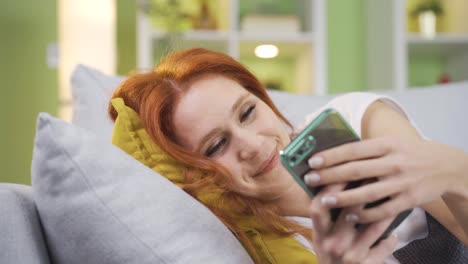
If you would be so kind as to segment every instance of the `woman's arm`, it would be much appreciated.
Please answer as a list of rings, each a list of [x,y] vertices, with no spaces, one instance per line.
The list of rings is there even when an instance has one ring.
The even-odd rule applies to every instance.
[[[313,158],[319,157],[323,159],[322,166],[315,168],[320,177],[320,181],[308,185],[312,186],[368,178],[379,177],[379,181],[356,189],[341,192],[334,195],[331,199],[327,199],[330,207],[346,207],[364,203],[386,197],[393,199],[377,207],[356,213],[359,222],[368,223],[397,214],[402,211],[414,207],[422,207],[432,215],[464,243],[468,245],[468,200],[467,153],[451,147],[422,139],[414,127],[410,124],[406,118],[384,103],[377,101],[370,106],[365,113],[362,122],[362,138],[367,140],[348,144],[318,153]],[[335,197],[337,202],[329,204]]]
[[[463,242],[468,246],[468,154],[463,151],[440,144],[423,140],[422,145],[409,145],[415,148],[421,148],[414,151],[414,155],[407,155],[407,159],[415,159],[419,158],[423,166],[427,166],[426,170],[428,175],[430,175],[429,170],[436,171],[439,169],[437,178],[453,184],[448,186],[441,185],[440,191],[442,195],[431,202],[419,205],[431,214]],[[362,126],[362,134],[363,138],[375,138],[385,136],[394,136],[416,141],[421,140],[421,137],[414,127],[408,121],[408,120],[384,103],[378,101],[369,107],[364,116]],[[407,163],[412,162],[415,166],[417,161],[406,160]],[[408,163],[408,171],[411,172],[411,165]],[[432,155],[426,159],[421,155]],[[426,173],[422,169],[419,173]],[[420,152],[421,156],[416,152]]]

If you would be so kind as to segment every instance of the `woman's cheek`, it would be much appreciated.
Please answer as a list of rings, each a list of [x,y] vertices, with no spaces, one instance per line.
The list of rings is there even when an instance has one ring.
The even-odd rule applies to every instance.
[[[259,113],[257,117],[257,128],[262,131],[274,131],[276,126],[275,117],[264,111],[263,111]]]
[[[234,177],[234,175],[238,175],[239,173],[238,169],[240,168],[240,165],[237,161],[237,167],[236,165],[235,156],[234,158],[234,153],[232,153],[228,151],[229,152],[224,153],[224,155],[218,159],[216,161],[220,164],[226,169],[228,170],[228,171],[231,175],[231,177]]]

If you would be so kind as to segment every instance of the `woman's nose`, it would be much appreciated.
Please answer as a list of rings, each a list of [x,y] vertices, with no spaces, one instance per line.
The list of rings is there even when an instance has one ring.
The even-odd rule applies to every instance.
[[[254,157],[258,155],[261,147],[261,141],[259,137],[254,133],[243,133],[239,135],[238,146],[239,155],[240,159],[245,160],[256,158]]]
[[[239,157],[243,160],[247,160],[252,159],[257,155],[258,151],[258,150],[251,148],[246,148],[244,147],[239,153]]]

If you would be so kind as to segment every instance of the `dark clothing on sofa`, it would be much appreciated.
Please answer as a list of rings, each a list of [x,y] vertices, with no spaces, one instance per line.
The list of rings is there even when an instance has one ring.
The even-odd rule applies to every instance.
[[[406,246],[393,253],[394,256],[401,264],[464,264],[468,263],[468,248],[435,219],[430,214],[426,213],[426,216],[428,228],[428,236],[422,239],[414,240]]]

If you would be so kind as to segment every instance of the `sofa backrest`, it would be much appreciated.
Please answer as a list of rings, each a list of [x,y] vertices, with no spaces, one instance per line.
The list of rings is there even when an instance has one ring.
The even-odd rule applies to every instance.
[[[468,82],[462,82],[426,87],[413,88],[403,92],[391,91],[370,91],[375,93],[388,95],[393,98],[405,108],[416,125],[424,135],[429,139],[450,145],[468,151],[468,118]],[[280,110],[296,125],[303,121],[304,116],[327,103],[331,99],[338,95],[328,95],[324,96],[297,94],[293,94],[282,92],[271,91],[270,94]]]
[[[425,136],[432,140],[460,148],[468,152],[468,82],[460,82],[413,89],[403,92],[393,92],[387,94],[394,98],[402,105],[406,108],[412,118]]]

